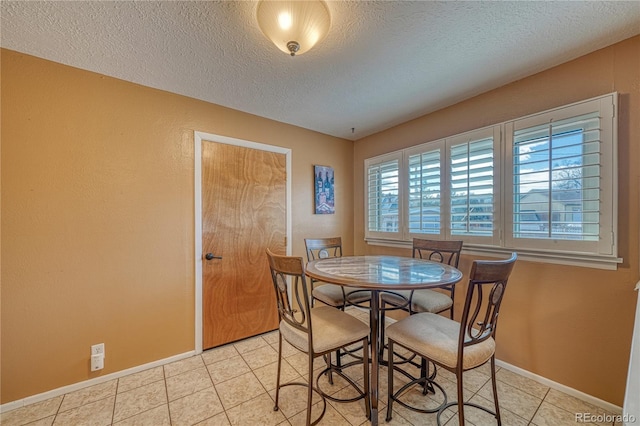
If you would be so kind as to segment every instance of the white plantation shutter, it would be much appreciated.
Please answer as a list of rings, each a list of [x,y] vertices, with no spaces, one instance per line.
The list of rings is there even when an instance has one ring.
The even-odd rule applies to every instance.
[[[515,132],[513,149],[514,161],[514,207],[513,230],[515,238],[539,238],[596,241],[599,237],[600,185],[601,168],[600,159],[600,134],[599,117],[598,112],[521,130]]]
[[[447,138],[448,192],[447,205],[448,209],[448,239],[462,240],[467,244],[500,245],[499,227],[501,214],[499,206],[500,196],[500,154],[501,126],[492,126]]]
[[[426,152],[421,152],[408,156],[408,225],[410,233],[439,235],[441,231],[441,186],[442,182],[441,149],[437,149]]]
[[[511,161],[507,205],[512,207],[507,224],[507,245],[608,255],[615,253],[615,217],[617,188],[615,182],[615,119],[614,115],[615,95],[608,96],[576,104],[512,122],[507,124],[508,150]]]
[[[381,234],[399,234],[401,229],[400,204],[400,165],[401,153],[375,159],[367,160],[365,164],[366,180],[367,184],[366,201],[367,208],[365,214],[367,236],[375,236]]]
[[[494,142],[492,137],[478,140],[452,145],[450,149],[450,230],[452,235],[493,236],[494,176]]]

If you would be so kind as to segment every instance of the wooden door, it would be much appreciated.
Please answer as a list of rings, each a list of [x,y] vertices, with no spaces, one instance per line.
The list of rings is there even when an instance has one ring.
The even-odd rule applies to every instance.
[[[267,248],[284,255],[286,249],[286,155],[239,146],[203,141],[202,146],[202,179],[203,315],[203,349],[207,349],[278,328],[278,317],[273,287],[265,252]],[[206,259],[208,253],[215,258]]]

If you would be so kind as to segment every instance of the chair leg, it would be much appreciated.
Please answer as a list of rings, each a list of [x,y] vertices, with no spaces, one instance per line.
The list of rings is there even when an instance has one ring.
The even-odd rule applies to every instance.
[[[364,389],[366,393],[365,398],[365,410],[367,419],[371,420],[371,397],[370,388],[369,365],[369,345],[368,338],[363,338],[363,365],[364,385]]]
[[[326,364],[327,370],[326,374],[330,385],[333,385],[332,365],[331,353],[328,353],[323,356],[324,359]]]
[[[387,402],[387,408],[386,423],[392,420],[393,391],[393,345],[393,341],[389,338],[388,347],[389,354],[388,363],[388,381],[387,385],[388,389]]]
[[[308,383],[307,404],[307,408],[306,425],[311,425],[311,412],[313,392],[313,366],[314,356],[313,351],[309,350],[308,355]]]
[[[428,381],[428,364],[427,360],[423,357],[421,359],[421,378],[424,378],[425,381],[423,387],[422,394],[426,396],[429,390]]]
[[[457,378],[457,392],[458,402],[457,400],[458,410],[459,426],[465,426],[464,412],[464,408],[463,385],[463,371],[461,367],[458,367]]]
[[[279,405],[278,407],[279,402],[280,380],[281,371],[282,349],[282,336],[279,332],[279,336],[278,359],[277,372],[276,387],[275,400],[274,411],[278,411],[279,409]]]
[[[498,426],[501,426],[501,418],[499,404],[498,399],[496,379],[495,366],[495,355],[491,357],[491,375],[493,392],[495,408],[496,418]]]
[[[429,391],[435,395],[435,389],[431,381],[435,379],[435,373],[437,370],[434,364],[434,372],[430,374],[429,365],[429,361],[423,357],[421,359],[421,375],[420,377],[425,379],[425,382],[423,386],[423,392],[422,390],[423,395],[427,395]]]
[[[342,365],[341,362],[341,354],[340,349],[336,349],[336,365],[337,369],[341,370]],[[338,307],[338,309],[344,312],[346,308],[347,304],[346,299],[346,295],[344,295],[344,288],[343,290],[343,302],[342,306]],[[333,382],[332,373],[330,369],[328,375],[329,373],[328,379],[330,384],[333,385]],[[331,355],[329,354],[328,355],[330,360]]]
[[[385,324],[386,326],[385,303],[382,299],[380,303],[381,303],[379,311],[380,313],[380,327],[379,360],[381,364],[384,360],[385,338]],[[377,336],[371,336],[371,338],[375,338]],[[391,356],[388,357],[391,358]]]

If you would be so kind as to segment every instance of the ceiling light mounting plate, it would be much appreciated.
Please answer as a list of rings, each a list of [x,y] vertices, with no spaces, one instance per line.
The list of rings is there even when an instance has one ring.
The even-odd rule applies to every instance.
[[[300,44],[298,42],[294,41],[289,41],[287,44],[287,48],[289,49],[290,53],[291,56],[295,56],[296,52],[298,52],[300,48]]]

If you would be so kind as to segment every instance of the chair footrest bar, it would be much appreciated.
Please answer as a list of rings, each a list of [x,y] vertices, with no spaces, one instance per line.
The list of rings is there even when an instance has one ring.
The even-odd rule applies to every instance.
[[[438,426],[442,425],[441,424],[440,419],[441,414],[447,409],[451,407],[457,407],[459,401],[453,401],[448,403],[447,403],[441,407],[437,414],[437,422]],[[481,410],[487,413],[493,415],[497,420],[497,416],[495,412],[488,409],[487,408],[474,403],[468,402],[464,402],[463,405],[473,407]]]
[[[410,301],[407,297],[399,293],[392,291],[388,290],[384,290],[380,292],[381,298],[381,303],[380,312],[383,312],[397,310],[406,310],[410,311],[409,305]],[[402,303],[396,303],[393,301],[384,298],[384,294],[388,294],[398,299],[404,300]],[[384,307],[388,305],[391,307]]]
[[[419,368],[421,365],[416,362],[412,361],[418,356],[414,353],[412,353],[408,358],[402,355],[395,352],[394,353],[394,364],[406,364],[408,363],[415,366]],[[384,344],[384,349],[386,349],[388,354],[388,345]],[[395,356],[401,360],[397,361],[395,360]]]
[[[366,290],[356,290],[346,294],[345,299],[346,304],[368,310],[371,309],[369,305],[370,301],[369,299],[365,300],[353,300],[355,296],[359,296],[365,293],[370,293],[370,290]]]
[[[343,370],[334,367],[324,368],[321,372],[319,372],[316,378],[316,386],[313,388],[325,398],[335,402],[344,403],[354,402],[363,399],[367,396],[367,390],[362,390],[355,381],[341,371]],[[320,388],[319,379],[325,374],[329,373],[329,372],[337,374],[345,380],[349,385],[355,389],[358,395],[352,398],[343,398],[345,399],[336,398],[326,393]],[[356,361],[343,365],[342,368],[347,368],[353,365],[362,363],[362,361]]]
[[[411,381],[402,386],[402,387],[391,396],[392,400],[406,408],[420,413],[429,414],[438,413],[447,406],[447,395],[444,389],[438,384],[436,382],[430,381],[424,378],[419,378]],[[437,407],[428,409],[416,407],[402,401],[399,397],[408,389],[415,385],[419,385],[423,387],[431,385],[433,387],[438,388],[444,397],[444,401]],[[391,412],[388,411],[387,416],[387,421],[391,421]]]

